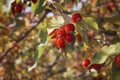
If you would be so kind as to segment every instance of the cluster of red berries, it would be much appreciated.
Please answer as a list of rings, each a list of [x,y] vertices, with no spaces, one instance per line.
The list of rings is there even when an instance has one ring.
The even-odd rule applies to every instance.
[[[91,63],[89,59],[84,59],[82,63],[82,66],[88,69],[89,70],[93,69],[97,71],[101,70],[101,69],[103,65],[101,64],[91,64],[90,66],[90,62]]]
[[[52,35],[52,40],[53,44],[54,44],[60,48],[64,49],[66,46],[66,42],[68,44],[72,44],[73,43],[75,38],[74,37],[74,32],[75,28],[73,24],[69,23],[71,24],[66,24],[65,27],[61,27],[58,29],[53,30],[49,35]]]
[[[17,3],[15,0],[11,5],[11,11],[14,13],[21,13],[23,9],[23,4],[20,2]],[[31,2],[35,4],[37,1],[38,0],[31,0]]]
[[[116,55],[114,59],[114,64],[115,62],[116,67],[120,68],[120,53]]]
[[[53,44],[54,44],[60,48],[64,49],[65,47],[66,49],[66,44],[73,44],[75,39],[75,35],[74,34],[75,30],[75,26],[71,23],[67,23],[69,24],[65,24],[64,27],[61,27],[57,29],[55,29],[48,35],[52,36],[52,40]],[[74,23],[82,20],[82,18],[80,14],[78,13],[76,13],[72,15],[72,22],[74,22]],[[79,42],[83,41],[82,40],[81,35],[80,34],[76,34],[76,36]]]

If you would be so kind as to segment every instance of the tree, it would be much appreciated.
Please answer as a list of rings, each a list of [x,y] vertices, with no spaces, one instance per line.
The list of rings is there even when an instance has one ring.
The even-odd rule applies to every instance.
[[[3,80],[30,80],[28,79],[35,80],[92,80],[119,80],[120,70],[120,30],[120,1],[118,0],[0,0],[0,36],[1,34],[0,41],[0,60],[1,64],[0,71],[0,79]]]

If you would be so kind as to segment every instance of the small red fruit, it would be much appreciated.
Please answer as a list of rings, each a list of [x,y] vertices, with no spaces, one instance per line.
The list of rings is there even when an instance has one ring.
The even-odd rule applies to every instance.
[[[65,40],[66,42],[71,43],[73,42],[74,38],[73,34],[69,33],[67,35],[66,33]]]
[[[96,35],[92,30],[88,30],[87,33],[90,38],[94,38]]]
[[[15,40],[12,44],[13,47],[18,47],[18,43],[15,42]]]
[[[109,4],[107,6],[108,11],[112,12],[113,10],[111,9],[115,6],[114,2],[109,2]]]
[[[23,8],[22,4],[18,4],[14,5],[13,9],[14,7],[14,12],[19,13],[21,13]]]
[[[63,38],[58,38],[57,41],[57,46],[63,49],[66,47],[65,42]]]
[[[38,0],[30,0],[35,4],[37,1]]]
[[[82,66],[86,68],[87,68],[90,63],[91,63],[89,59],[84,59],[82,63]]]
[[[82,20],[82,16],[78,13],[76,13],[72,15],[72,22],[77,22]]]
[[[54,39],[51,39],[52,44],[57,46],[57,38],[52,38]]]
[[[82,38],[80,34],[76,34],[77,39],[79,43],[82,42]]]
[[[66,24],[65,26],[65,30],[67,33],[72,32],[74,32],[75,28],[73,24],[69,23],[71,24]]]
[[[74,4],[70,3],[66,5],[65,8],[71,9],[73,5]]]
[[[88,67],[89,70],[94,69],[97,71],[99,71],[101,69],[102,65],[103,64],[93,64]]]
[[[114,59],[114,62],[117,67],[120,67],[120,54],[117,54]]]
[[[65,28],[61,27],[62,28],[59,28],[56,34],[57,37],[64,37],[65,35]]]
[[[108,6],[112,8],[115,6],[114,2],[109,2]]]

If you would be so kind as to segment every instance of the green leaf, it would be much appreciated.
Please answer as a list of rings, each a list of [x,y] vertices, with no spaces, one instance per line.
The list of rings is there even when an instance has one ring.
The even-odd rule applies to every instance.
[[[38,0],[36,1],[38,2],[34,3],[31,4],[32,10],[33,13],[37,14],[41,13],[44,9],[45,6],[42,6],[44,2],[44,0]]]
[[[120,15],[114,15],[116,16],[106,17],[104,19],[105,21],[110,23],[114,23],[120,25]]]
[[[39,59],[41,56],[45,48],[45,47],[49,41],[50,39],[50,37],[48,37],[47,30],[47,26],[46,22],[43,22],[43,23],[39,25],[41,29],[40,28],[40,32],[39,36],[41,41],[40,45],[38,45],[36,52],[35,50],[34,59],[34,65],[27,70],[30,71],[36,67]],[[41,27],[41,25],[42,25],[42,26]]]
[[[112,71],[111,80],[120,80],[120,69],[115,66],[114,61],[112,64]]]
[[[92,64],[96,63],[100,64],[105,62],[107,60],[108,56],[101,52],[96,53],[93,57],[92,62]]]
[[[97,22],[91,17],[86,17],[82,19],[85,21],[85,25],[86,24],[92,29],[95,31],[98,31],[99,30]]]
[[[44,43],[43,45],[40,44],[37,49],[34,55],[34,61],[37,62],[42,54],[44,50],[44,45],[45,47]]]
[[[76,23],[77,27],[82,28],[84,31],[89,29],[89,25],[84,21],[83,20],[81,21]]]
[[[46,43],[48,35],[47,29],[45,24],[44,26],[43,24],[43,27],[41,27],[39,35],[40,40],[42,44],[45,43]]]
[[[105,62],[107,59],[109,57],[119,53],[120,51],[120,43],[112,45],[108,46],[105,46],[98,52],[93,56],[92,62],[93,64],[96,63],[100,64]]]
[[[116,50],[115,48],[116,52],[120,52],[120,43],[116,45]]]
[[[44,44],[40,44],[37,48],[37,49],[34,54],[34,65],[27,70],[30,71],[36,67],[39,59],[41,56],[44,50],[46,43]]]

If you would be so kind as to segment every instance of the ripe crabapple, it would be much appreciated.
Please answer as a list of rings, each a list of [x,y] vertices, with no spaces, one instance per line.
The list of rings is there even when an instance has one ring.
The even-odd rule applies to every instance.
[[[90,38],[94,38],[96,35],[92,30],[88,30],[87,33],[87,34]]]
[[[81,14],[77,13],[76,13],[72,15],[72,22],[77,22],[82,20],[82,18]]]
[[[57,46],[60,48],[64,49],[66,47],[65,42],[63,38],[58,38],[57,41]]]
[[[114,59],[114,62],[117,67],[120,67],[120,53],[116,55]]]
[[[64,37],[65,35],[65,28],[61,27],[61,29],[60,27],[56,33],[56,36],[59,37]]]
[[[82,63],[82,66],[86,68],[87,68],[90,63],[91,63],[89,59],[84,59]]]
[[[109,2],[108,6],[112,8],[116,5],[115,4],[114,2]]]
[[[76,34],[77,39],[79,43],[82,42],[82,38],[80,34],[78,34],[80,33]]]
[[[109,4],[107,6],[108,11],[112,12],[112,8],[116,5],[115,4],[114,2],[109,2]]]
[[[73,24],[70,23],[65,25],[65,30],[67,33],[72,32],[74,32],[75,28]]]
[[[54,39],[51,39],[52,44],[57,46],[57,38],[52,38]]]
[[[12,44],[13,47],[18,47],[18,43],[14,41]]]
[[[13,6],[13,9],[15,13],[21,13],[23,9],[23,5],[21,4],[17,4]]]
[[[65,35],[65,41],[69,43],[72,43],[74,39],[74,38],[73,34],[69,33]]]

